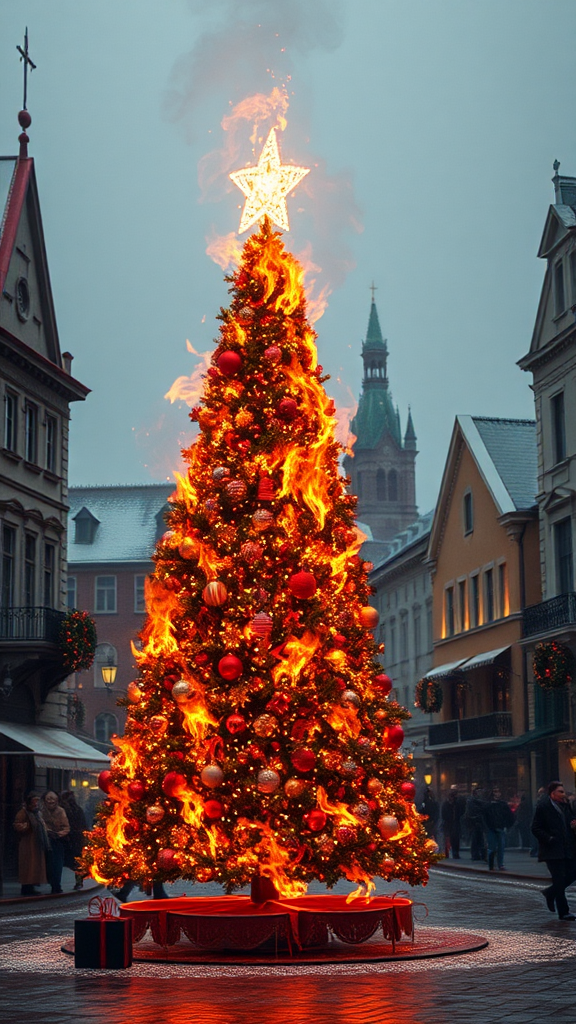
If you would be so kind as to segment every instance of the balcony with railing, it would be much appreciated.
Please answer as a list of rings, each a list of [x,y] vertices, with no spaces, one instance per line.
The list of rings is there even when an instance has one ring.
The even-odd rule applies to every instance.
[[[523,628],[524,636],[528,637],[546,633],[572,625],[576,626],[576,593],[570,592],[526,608],[523,613]]]
[[[489,714],[475,717],[447,721],[429,726],[429,747],[462,744],[476,741],[512,737],[512,716],[510,712],[494,712]]]
[[[12,607],[0,609],[0,642],[25,642],[42,641],[46,643],[58,644],[64,613],[58,610],[42,607]]]

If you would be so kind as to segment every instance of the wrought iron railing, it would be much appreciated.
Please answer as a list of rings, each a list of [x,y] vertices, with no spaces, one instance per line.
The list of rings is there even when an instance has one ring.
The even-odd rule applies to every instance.
[[[526,608],[523,613],[523,628],[525,637],[547,632],[571,624],[576,624],[576,593],[572,592],[557,596],[541,603]]]
[[[39,607],[0,608],[0,641],[5,640],[28,641],[36,640],[57,643],[59,639],[61,625],[65,616],[63,612],[54,609]]]
[[[512,736],[512,716],[510,712],[495,712],[491,714],[458,720],[452,720],[429,726],[429,747],[455,743],[464,743],[476,740]]]

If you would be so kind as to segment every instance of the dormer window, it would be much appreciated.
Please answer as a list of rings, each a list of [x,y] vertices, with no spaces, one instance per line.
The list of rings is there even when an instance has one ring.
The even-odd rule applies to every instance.
[[[73,519],[75,526],[75,532],[74,543],[79,544],[91,544],[94,542],[98,526],[100,525],[99,520],[84,506]]]
[[[155,515],[156,523],[155,543],[159,541],[167,529],[166,514],[171,511],[171,506],[169,503],[165,503],[161,510]]]
[[[467,535],[473,532],[474,525],[473,522],[473,503],[472,492],[468,490],[464,495],[463,500],[463,516],[464,534]]]
[[[554,265],[554,296],[555,314],[559,315],[565,311],[564,269],[562,259]]]

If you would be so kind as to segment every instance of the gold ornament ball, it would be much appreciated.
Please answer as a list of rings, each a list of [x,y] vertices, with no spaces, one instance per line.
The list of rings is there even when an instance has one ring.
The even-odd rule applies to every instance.
[[[362,626],[367,629],[373,629],[379,624],[379,613],[373,606],[365,606],[360,609],[360,621]]]
[[[391,872],[395,866],[395,862],[393,858],[387,857],[382,860],[381,865],[382,870],[386,873]]]
[[[280,782],[280,777],[277,772],[271,769],[263,769],[258,773],[257,782],[257,787],[260,792],[267,794],[273,793],[278,789]]]
[[[146,812],[146,819],[149,824],[157,824],[164,818],[165,812],[163,807],[157,804],[147,807]]]
[[[304,780],[296,778],[289,778],[284,785],[284,790],[287,796],[291,799],[296,799],[306,790],[306,783]]]
[[[395,835],[399,830],[399,824],[397,818],[391,815],[382,815],[378,822],[378,829],[381,835],[385,839],[389,839]]]
[[[186,703],[191,697],[194,691],[190,683],[183,679],[181,679],[172,687],[171,694],[176,703]]]
[[[214,872],[212,868],[206,867],[199,867],[196,871],[196,880],[202,883],[210,881],[214,876]]]
[[[372,796],[378,796],[382,791],[384,787],[383,783],[375,777],[371,777],[368,781],[366,785],[367,792]]]
[[[341,694],[340,702],[343,707],[352,707],[359,708],[360,704],[360,699],[358,695],[355,691],[351,690],[346,690]]]
[[[178,550],[181,557],[186,560],[193,559],[195,556],[197,546],[191,537],[185,537],[178,547]]]
[[[253,730],[256,735],[261,738],[268,738],[274,734],[278,727],[278,721],[274,716],[267,714],[262,714],[253,722]]]
[[[224,773],[218,764],[209,764],[201,771],[201,780],[203,784],[209,788],[216,788],[221,785],[224,779]]]

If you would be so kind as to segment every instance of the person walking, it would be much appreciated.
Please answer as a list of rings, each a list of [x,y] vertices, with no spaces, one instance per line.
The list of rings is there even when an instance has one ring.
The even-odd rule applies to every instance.
[[[477,786],[475,786],[470,797],[468,798],[466,806],[465,821],[469,831],[470,839],[470,852],[472,861],[486,861],[486,845],[484,833],[484,818],[483,813],[484,803],[482,790]]]
[[[538,803],[532,823],[532,833],[538,841],[538,861],[545,861],[553,883],[541,892],[551,913],[556,910],[561,921],[576,921],[576,916],[570,912],[565,893],[566,888],[576,880],[576,817],[568,803],[563,785],[558,781],[553,781],[548,786],[547,796]]]
[[[62,893],[61,880],[65,854],[65,840],[71,829],[65,811],[59,804],[57,794],[52,791],[47,791],[42,798],[41,808],[40,812],[48,833],[50,845],[47,861],[48,880],[51,886],[51,893],[56,894]]]
[[[18,859],[18,879],[21,884],[21,896],[36,896],[41,894],[36,886],[47,883],[46,858],[49,847],[49,842],[47,832],[39,811],[40,800],[38,795],[34,792],[30,792],[26,798],[24,806],[17,812],[13,827],[19,836]]]
[[[64,866],[75,872],[75,881],[74,890],[83,889],[83,874],[78,871],[78,860],[81,856],[85,844],[84,835],[87,829],[86,817],[83,810],[79,805],[73,791],[63,791],[60,795],[60,805],[64,808],[70,827],[70,831],[64,846]]]
[[[451,785],[449,794],[447,799],[443,801],[441,808],[441,816],[444,838],[445,854],[447,858],[451,850],[453,859],[460,859],[461,820],[465,810],[465,804],[463,800],[458,794],[458,785]]]
[[[487,834],[488,856],[488,870],[493,870],[496,862],[498,870],[502,871],[506,870],[504,866],[504,854],[506,830],[514,825],[514,816],[507,802],[503,800],[500,788],[496,785],[490,794],[488,801],[484,806],[483,811]]]
[[[427,786],[424,792],[423,798],[418,810],[422,815],[426,815],[427,819],[424,823],[424,827],[427,833],[430,838],[436,840],[438,823],[440,808],[431,788]]]

